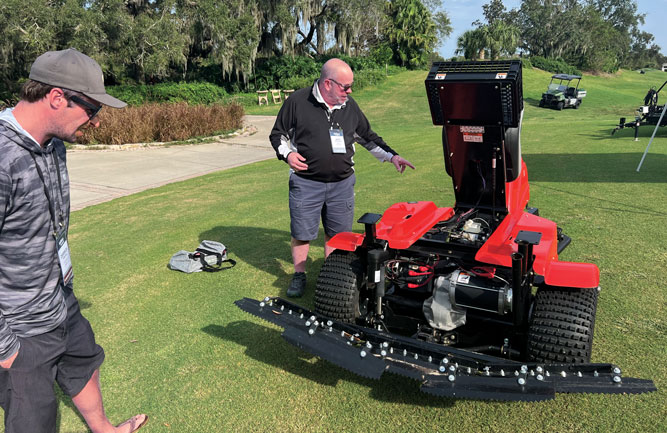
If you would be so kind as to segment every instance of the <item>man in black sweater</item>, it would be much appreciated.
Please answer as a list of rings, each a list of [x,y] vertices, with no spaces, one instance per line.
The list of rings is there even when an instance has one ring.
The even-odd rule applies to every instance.
[[[351,231],[354,213],[354,164],[355,142],[359,142],[381,162],[390,161],[400,174],[408,167],[415,169],[412,164],[400,156],[392,149],[372,130],[368,121],[355,101],[350,96],[354,77],[351,68],[344,61],[334,58],[324,64],[320,77],[312,87],[300,89],[287,99],[281,108],[270,136],[271,143],[276,152],[278,159],[286,161],[290,167],[289,200],[291,223],[291,248],[295,273],[286,294],[291,297],[301,297],[306,287],[305,266],[311,241],[317,237],[321,216],[325,232],[325,258],[333,251],[326,243],[337,233]]]

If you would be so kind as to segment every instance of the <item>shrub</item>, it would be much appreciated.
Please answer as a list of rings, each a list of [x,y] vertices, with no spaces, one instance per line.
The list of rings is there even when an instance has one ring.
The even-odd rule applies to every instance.
[[[217,104],[207,105],[190,105],[184,102],[170,104],[147,104],[140,106],[131,106],[121,110],[101,110],[100,115],[100,127],[86,129],[79,143],[86,144],[117,144],[179,141],[197,137],[213,135],[242,128],[243,108],[238,104],[230,104],[225,106]]]
[[[521,59],[522,63],[522,67],[525,68],[529,69],[533,67],[533,66],[530,59],[526,57],[522,58]]]
[[[386,65],[390,64],[393,57],[393,51],[387,43],[382,43],[384,44],[379,45],[371,50],[371,57],[375,63],[375,64],[379,66]]]
[[[397,74],[403,71],[405,71],[405,68],[402,67],[397,65],[387,65],[389,66],[385,69],[387,76],[389,76]]]
[[[107,87],[108,93],[128,103],[128,105],[139,105],[147,103],[174,102],[186,102],[192,104],[211,104],[225,100],[227,96],[227,92],[221,87],[211,83],[197,82],[193,83],[163,83],[152,85],[129,85],[111,86]]]
[[[388,68],[386,63],[378,63],[377,58],[386,58],[388,54],[379,49],[373,57],[353,57],[342,54],[333,54],[320,56],[315,59],[307,57],[274,57],[262,60],[257,67],[255,75],[251,79],[250,90],[261,90],[274,88],[289,89],[296,89],[309,86],[319,77],[322,65],[328,60],[335,57],[339,58],[349,64],[355,74],[355,86],[361,88],[369,84],[375,84],[382,81],[388,73],[388,69],[396,70],[390,64]]]
[[[335,54],[326,55],[318,57],[318,60],[320,67],[328,60],[332,58],[338,58],[346,62],[356,74],[358,72],[362,70],[371,69],[378,69],[381,65],[383,68],[384,64],[379,65],[374,58],[370,57],[353,57],[343,54],[339,53]],[[319,76],[319,69],[318,74]]]
[[[228,95],[224,89],[214,84],[201,82],[203,83],[167,83],[150,86],[149,95],[151,102],[186,102],[192,105],[206,105],[221,101]]]
[[[304,76],[289,77],[280,81],[280,89],[299,89],[305,87],[312,86],[314,82],[318,77],[320,75],[316,75],[312,76],[302,77]]]
[[[368,86],[377,84],[383,82],[386,78],[386,73],[384,68],[380,69],[366,69],[356,72],[354,76],[354,85],[355,89],[361,89]]]
[[[321,66],[312,58],[300,56],[291,57],[287,56],[282,56],[278,57],[274,57],[263,60],[258,64],[255,75],[251,80],[257,90],[272,88],[279,88],[284,81],[289,79],[311,77],[319,75]],[[291,86],[287,88],[295,88]]]
[[[581,75],[581,71],[576,68],[576,67],[569,65],[560,59],[546,58],[539,56],[534,56],[530,58],[531,66],[553,73],[561,73],[566,74]]]
[[[147,93],[147,85],[117,85],[115,86],[107,86],[106,89],[109,94],[125,102],[131,106],[140,105],[146,102],[148,98]]]

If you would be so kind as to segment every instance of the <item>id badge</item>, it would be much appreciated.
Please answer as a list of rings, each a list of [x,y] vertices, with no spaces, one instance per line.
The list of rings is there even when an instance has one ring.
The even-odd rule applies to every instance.
[[[346,150],[344,136],[342,129],[329,129],[329,133],[331,141],[332,151],[335,154],[345,154]]]
[[[68,243],[65,232],[65,230],[60,230],[55,234],[57,249],[58,247],[58,255],[63,281],[64,285],[68,285],[72,281],[73,275],[73,270],[70,255]]]

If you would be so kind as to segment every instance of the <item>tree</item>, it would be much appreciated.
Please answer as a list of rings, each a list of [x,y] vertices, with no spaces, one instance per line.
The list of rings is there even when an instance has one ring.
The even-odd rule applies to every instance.
[[[0,39],[0,83],[5,90],[0,91],[0,98],[6,98],[18,89],[17,80],[28,75],[30,65],[38,55],[55,47],[54,38],[56,27],[52,17],[52,11],[46,8],[43,0],[4,0],[0,5],[0,26],[4,35]]]
[[[618,69],[620,59],[623,54],[625,42],[624,35],[607,21],[595,10],[588,10],[585,17],[585,24],[587,31],[574,47],[565,55],[565,59],[568,63],[573,64],[584,69],[609,72],[612,72]]]
[[[501,55],[510,56],[514,54],[520,42],[520,31],[518,26],[514,23],[516,14],[515,10],[510,13],[506,12],[505,7],[501,0],[492,0],[491,2],[482,6],[487,24],[477,20],[472,23],[477,26],[474,30],[466,32],[457,40],[458,47],[456,53],[460,54],[463,53],[466,58],[475,59],[475,58],[484,59],[487,50],[492,59],[498,59]]]
[[[485,57],[485,51],[487,44],[487,40],[488,34],[486,30],[486,26],[482,26],[465,32],[457,39],[457,48],[455,52],[458,55],[462,54],[467,59],[474,60],[478,59],[483,60]]]
[[[422,3],[432,13],[432,17],[436,27],[436,31],[438,39],[443,41],[449,37],[453,30],[450,19],[446,12],[442,10],[442,0],[423,0]]]
[[[191,62],[214,63],[220,65],[223,77],[228,79],[232,77],[246,82],[252,73],[260,39],[259,28],[256,20],[258,12],[254,7],[247,7],[243,0],[231,0],[224,2],[213,0],[201,0],[195,3],[185,2],[180,4],[180,11],[186,22],[186,27],[190,30],[189,45],[189,57]]]
[[[419,0],[391,0],[388,6],[391,23],[388,30],[388,36],[392,46],[397,63],[411,68],[415,68],[426,64],[436,42],[436,35],[435,24],[429,11]]]
[[[563,57],[567,51],[576,48],[578,38],[582,36],[581,28],[585,28],[583,19],[584,15],[582,5],[576,0],[524,0],[520,9],[519,17],[523,39],[523,47],[531,54],[551,58]]]
[[[651,44],[652,40],[637,27],[644,22],[644,16],[637,13],[637,5],[635,0],[523,0],[519,15],[519,19],[523,41],[523,46],[530,54],[562,59],[581,68],[612,72],[620,67],[643,63],[649,58],[656,59],[660,48]]]
[[[134,78],[140,82],[163,79],[170,75],[170,66],[174,65],[184,68],[187,60],[186,56],[188,43],[188,37],[183,19],[175,13],[175,5],[173,0],[157,0],[144,7],[130,22],[129,31],[126,35],[128,44],[124,50],[126,56],[123,61],[133,72]]]
[[[520,41],[520,31],[518,27],[510,23],[503,21],[496,21],[488,25],[487,34],[487,44],[492,59],[496,60],[502,55],[509,56],[513,55],[516,51]]]
[[[632,36],[633,42],[630,51],[627,56],[626,65],[632,69],[636,69],[648,67],[659,67],[666,62],[666,58],[661,53],[661,48],[653,42],[654,40],[654,36],[646,32],[636,30]]]

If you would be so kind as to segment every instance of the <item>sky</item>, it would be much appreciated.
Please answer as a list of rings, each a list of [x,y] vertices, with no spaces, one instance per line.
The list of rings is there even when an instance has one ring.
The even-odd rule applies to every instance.
[[[484,21],[482,5],[489,3],[489,0],[443,0],[443,8],[447,13],[452,23],[453,31],[449,37],[438,49],[440,55],[447,59],[453,57],[456,49],[456,41],[465,31],[473,28],[472,22],[478,19]],[[639,28],[654,35],[654,43],[660,46],[662,54],[667,55],[667,0],[637,0],[638,8],[638,13],[645,14],[645,24]],[[502,0],[507,10],[521,7],[521,0]]]

